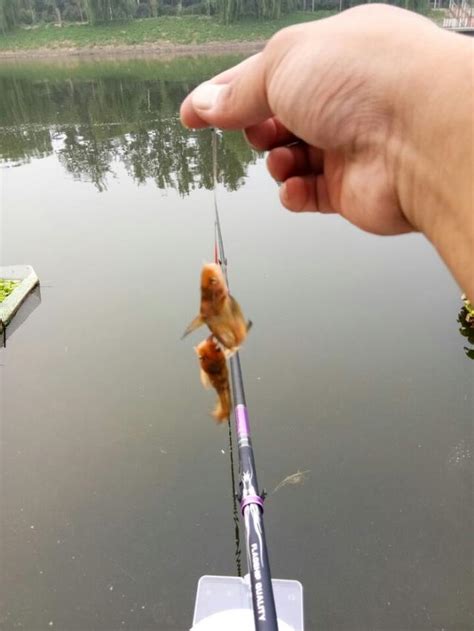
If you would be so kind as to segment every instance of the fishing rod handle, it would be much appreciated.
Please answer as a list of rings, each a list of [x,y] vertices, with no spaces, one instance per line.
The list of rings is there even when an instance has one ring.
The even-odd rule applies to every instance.
[[[267,549],[264,529],[262,509],[256,504],[248,504],[244,509],[244,521],[246,533],[248,571],[250,576],[253,611],[256,631],[278,631],[277,617]]]

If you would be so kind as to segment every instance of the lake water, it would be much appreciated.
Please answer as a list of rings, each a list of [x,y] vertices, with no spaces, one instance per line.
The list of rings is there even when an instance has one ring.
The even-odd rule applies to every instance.
[[[201,388],[193,346],[205,336],[203,331],[180,342],[180,334],[198,309],[199,266],[213,255],[213,207],[210,133],[183,130],[177,116],[180,101],[196,83],[236,61],[232,57],[167,61],[75,62],[71,65],[6,65],[0,66],[1,264],[32,264],[42,281],[41,304],[13,334],[1,354],[1,564],[0,627],[5,630],[48,631],[186,630],[190,627],[197,581],[202,574],[236,575],[227,432],[209,417],[215,396]],[[288,475],[308,469],[305,484],[284,486],[267,498],[265,519],[273,576],[303,581],[307,631],[378,631],[467,630],[472,628],[472,367],[459,332],[460,291],[430,245],[419,234],[387,239],[362,233],[335,216],[293,215],[282,209],[262,157],[251,152],[239,134],[226,134],[219,142],[219,204],[233,292],[254,324],[241,355],[260,483],[270,492]]]

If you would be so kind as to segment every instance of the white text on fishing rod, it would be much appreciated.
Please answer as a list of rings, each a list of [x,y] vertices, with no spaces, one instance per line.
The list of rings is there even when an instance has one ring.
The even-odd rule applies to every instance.
[[[258,615],[258,619],[262,621],[266,621],[265,605],[264,603],[263,586],[261,580],[260,561],[258,551],[258,546],[255,542],[251,545],[252,561],[253,569],[254,573],[254,577],[256,581],[255,588],[257,609]]]

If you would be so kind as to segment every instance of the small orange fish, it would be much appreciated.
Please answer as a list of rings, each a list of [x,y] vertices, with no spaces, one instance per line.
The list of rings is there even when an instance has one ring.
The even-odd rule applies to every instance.
[[[201,371],[200,370],[201,382],[205,388],[213,387],[217,391],[218,399],[215,408],[212,413],[217,422],[222,422],[230,417],[231,407],[231,397],[227,364],[225,353],[219,346],[211,335],[194,348],[199,360]]]
[[[244,341],[252,323],[246,322],[238,302],[230,295],[220,265],[213,263],[203,265],[201,276],[201,303],[199,315],[195,317],[187,328],[182,337],[184,337],[205,323],[219,342],[226,348],[234,352]]]

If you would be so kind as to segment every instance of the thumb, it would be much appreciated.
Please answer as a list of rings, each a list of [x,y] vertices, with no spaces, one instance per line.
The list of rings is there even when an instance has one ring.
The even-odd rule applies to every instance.
[[[251,57],[243,62],[208,81],[201,84],[186,98],[181,107],[181,119],[184,125],[195,128],[211,126],[215,126],[224,129],[241,129],[261,122],[273,115],[268,103],[265,76],[265,62],[264,55],[260,53]]]

